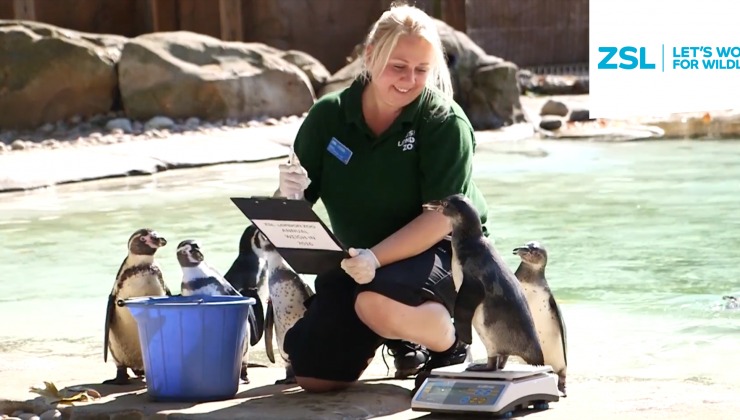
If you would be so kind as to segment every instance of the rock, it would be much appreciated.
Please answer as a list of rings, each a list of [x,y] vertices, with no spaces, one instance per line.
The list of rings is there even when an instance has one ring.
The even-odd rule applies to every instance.
[[[562,102],[550,99],[541,107],[540,115],[550,115],[563,116],[563,117],[567,115],[569,111],[567,106]]]
[[[590,118],[590,113],[588,109],[578,109],[571,109],[569,117],[569,121],[575,122],[588,121],[592,121],[596,119]]]
[[[200,120],[195,117],[191,117],[186,120],[185,125],[186,128],[191,129],[197,128],[200,124]]]
[[[472,79],[473,83],[466,106],[466,112],[472,124],[477,130],[496,129],[522,120],[521,111],[512,107],[512,100],[501,100],[501,98],[511,98],[519,96],[518,86],[516,78],[517,69],[514,64],[507,62],[500,63],[483,66],[477,69]],[[508,118],[504,117],[512,114],[514,112],[514,116]]]
[[[0,143],[0,153],[4,153],[5,152],[10,151],[10,148],[3,143]]]
[[[212,37],[185,31],[149,33],[132,39],[124,46],[118,68],[121,96],[124,109],[128,117],[134,119],[148,119],[158,115],[174,118],[187,118],[193,116],[208,120],[231,118],[250,119],[264,114],[274,117],[304,112],[313,104],[315,97],[311,87],[311,82],[301,69],[281,58],[283,51],[258,43],[224,42]]]
[[[305,52],[296,50],[288,50],[280,56],[285,60],[301,69],[307,76],[311,82],[312,88],[315,93],[319,92],[331,75],[324,65],[314,57]]]
[[[456,100],[467,114],[475,130],[496,129],[526,120],[519,99],[520,95],[517,66],[500,58],[488,54],[464,33],[456,30],[441,20],[435,20],[444,47],[448,57],[448,66],[451,73]],[[356,59],[331,76],[320,92],[319,96],[348,87],[361,70],[361,61]]]
[[[10,144],[11,150],[25,150],[27,147],[26,142],[22,140],[18,139],[14,141]]]
[[[41,126],[39,130],[44,133],[49,133],[53,132],[56,128],[55,124],[47,123],[42,126]]]
[[[579,75],[551,75],[534,75],[530,77],[523,77],[519,80],[522,84],[522,92],[530,92],[542,95],[558,95],[585,94],[589,93],[589,79],[587,75],[583,76]]]
[[[175,124],[173,120],[167,117],[157,116],[152,118],[144,124],[144,130],[151,130],[167,128],[173,127]]]
[[[127,38],[113,35],[90,34],[69,30],[42,23],[28,21],[0,20],[0,66],[0,74],[4,75],[0,91],[0,128],[34,128],[45,124],[68,119],[76,115],[86,116],[108,111],[113,104],[117,89],[116,63],[119,51]]]
[[[551,130],[549,131],[560,129],[563,123],[562,119],[556,116],[546,115],[541,120],[539,124],[540,128],[547,130]]]
[[[17,416],[19,418],[22,420],[40,420],[40,417],[32,413],[24,413]]]
[[[49,420],[60,419],[62,418],[62,414],[59,410],[53,409],[42,413],[40,416],[40,420]]]
[[[108,131],[121,130],[126,133],[130,133],[133,132],[133,127],[131,121],[127,118],[115,118],[107,122],[105,127]]]

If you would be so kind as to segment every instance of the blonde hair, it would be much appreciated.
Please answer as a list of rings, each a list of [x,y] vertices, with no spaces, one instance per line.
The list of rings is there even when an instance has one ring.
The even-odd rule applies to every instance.
[[[391,54],[395,47],[400,36],[405,35],[413,35],[421,37],[430,43],[435,51],[434,61],[430,67],[430,73],[426,81],[427,90],[436,91],[446,98],[452,100],[453,96],[453,91],[450,73],[448,68],[444,50],[436,24],[432,18],[422,10],[410,5],[393,3],[389,10],[385,11],[372,27],[365,40],[365,52],[361,55],[362,65],[361,77],[368,81],[372,73],[377,74],[385,68]],[[367,50],[368,46],[372,46],[371,50]]]

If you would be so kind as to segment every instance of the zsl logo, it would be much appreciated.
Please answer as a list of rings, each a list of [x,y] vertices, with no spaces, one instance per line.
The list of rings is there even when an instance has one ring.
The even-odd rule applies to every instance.
[[[638,48],[631,46],[627,46],[619,48],[608,46],[606,47],[599,47],[598,50],[601,53],[606,53],[604,57],[599,62],[597,68],[600,69],[617,69],[619,68],[629,70],[637,68],[642,69],[654,69],[656,68],[655,64],[648,63],[646,60],[646,47],[639,47],[639,57],[637,56]],[[622,61],[617,64],[611,61],[620,61],[618,60],[612,60],[617,54]]]

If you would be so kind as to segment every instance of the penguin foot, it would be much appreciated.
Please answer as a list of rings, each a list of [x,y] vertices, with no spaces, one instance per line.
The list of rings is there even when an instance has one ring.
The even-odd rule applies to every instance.
[[[241,368],[240,374],[240,378],[245,384],[249,384],[250,382],[248,376],[247,369],[247,365],[243,364]]]
[[[296,384],[297,382],[295,375],[292,368],[292,365],[288,364],[287,364],[285,369],[286,375],[285,379],[275,381],[275,384],[281,384],[279,385],[288,384]]]
[[[126,385],[131,383],[126,367],[117,367],[117,373],[115,378],[103,381],[102,384],[122,385]]]
[[[143,369],[132,369],[132,371],[137,377],[141,378],[145,376],[145,373]]]
[[[469,371],[474,371],[478,372],[487,371],[495,371],[499,368],[495,365],[496,364],[492,365],[488,363],[474,363],[476,364],[471,364],[464,370]]]
[[[562,397],[567,397],[565,382],[559,382],[558,385],[558,390],[562,393]]]

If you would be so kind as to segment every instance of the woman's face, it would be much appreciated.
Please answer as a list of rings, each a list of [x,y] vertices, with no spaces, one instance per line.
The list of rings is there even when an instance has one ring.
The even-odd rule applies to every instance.
[[[401,108],[414,101],[423,90],[430,70],[434,61],[434,47],[422,37],[409,35],[401,35],[398,40],[396,45],[389,58],[388,62],[379,75],[373,74],[372,81],[375,87],[377,98],[382,102],[394,108]]]

